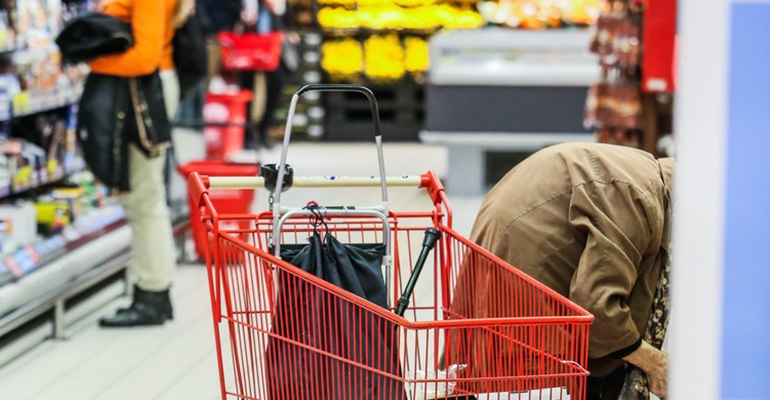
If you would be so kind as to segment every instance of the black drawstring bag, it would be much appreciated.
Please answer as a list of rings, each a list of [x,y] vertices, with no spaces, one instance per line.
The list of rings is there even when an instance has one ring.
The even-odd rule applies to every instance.
[[[406,399],[398,353],[398,329],[394,324],[345,300],[334,297],[319,288],[288,273],[281,273],[271,332],[280,338],[271,336],[267,346],[266,359],[268,399],[289,398],[323,400],[349,399],[394,400]],[[386,247],[382,244],[343,244],[327,232],[322,240],[320,232],[315,229],[307,245],[281,245],[281,258],[315,276],[344,289],[383,308],[387,308],[387,292],[380,269]],[[391,378],[317,352],[322,351],[395,376],[400,379]],[[288,340],[317,349],[311,351]]]

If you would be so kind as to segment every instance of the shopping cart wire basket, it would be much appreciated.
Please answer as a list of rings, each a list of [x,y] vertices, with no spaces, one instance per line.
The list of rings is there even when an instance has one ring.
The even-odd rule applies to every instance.
[[[261,177],[208,177],[194,173],[189,176],[190,194],[201,209],[201,217],[212,240],[207,241],[206,256],[223,399],[352,399],[424,399],[444,397],[502,399],[585,399],[589,327],[594,317],[574,304],[452,230],[452,212],[439,179],[433,171],[415,176],[385,176],[375,97],[366,88],[347,85],[312,85],[302,88],[292,98],[277,179],[271,181]],[[380,177],[312,177],[288,176],[285,169],[293,111],[299,96],[310,90],[353,90],[368,95],[372,104]],[[315,232],[328,233],[343,244],[380,244],[387,247],[381,260],[382,283],[386,289],[385,303],[376,304],[281,258],[282,250],[305,244]],[[374,206],[288,207],[280,203],[288,182],[293,190],[305,187],[381,187],[382,202]],[[211,191],[236,188],[267,188],[273,198],[271,210],[253,214],[226,214],[217,212],[210,199]],[[413,292],[407,295],[409,302],[403,317],[394,313],[414,270],[427,227],[438,232],[437,248],[425,258],[425,266]],[[407,186],[423,192],[428,205],[424,210],[397,211],[389,209],[388,188]],[[248,228],[232,221],[248,221]]]

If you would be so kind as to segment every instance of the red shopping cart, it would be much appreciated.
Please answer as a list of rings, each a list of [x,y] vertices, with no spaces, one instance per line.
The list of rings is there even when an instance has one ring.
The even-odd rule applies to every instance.
[[[177,167],[178,171],[183,177],[187,177],[194,172],[208,176],[256,176],[259,171],[259,165],[227,163],[219,160],[200,160],[187,163]],[[249,213],[255,196],[254,190],[243,189],[239,190],[219,190],[209,194],[209,199],[219,212],[230,214],[242,214]],[[205,260],[205,242],[211,239],[201,222],[201,215],[196,203],[189,197],[190,226],[197,256],[199,260]],[[240,221],[233,226],[249,228],[249,221]]]
[[[223,399],[327,399],[331,400],[460,398],[513,399],[585,399],[589,327],[594,317],[582,309],[452,230],[452,212],[440,181],[432,171],[418,176],[386,177],[375,100],[370,90],[354,85],[308,85],[293,95],[277,177],[208,177],[194,173],[189,178],[190,194],[199,206],[207,231],[216,239],[207,243],[206,255]],[[378,153],[380,177],[295,177],[285,169],[293,111],[299,96],[311,90],[329,91],[354,90],[370,97]],[[385,248],[380,267],[387,298],[384,306],[373,303],[297,266],[286,260],[285,248],[302,247],[319,228],[347,245],[377,243]],[[346,206],[319,208],[289,207],[281,203],[281,193],[288,188],[315,187],[379,187],[382,193],[382,202],[373,206]],[[220,213],[212,204],[211,193],[220,189],[266,187],[271,193],[271,210],[252,215]],[[387,189],[405,186],[420,190],[428,205],[421,211],[390,211]],[[437,250],[426,257],[420,246],[426,227],[438,230]],[[425,270],[414,291],[404,293],[405,286],[412,286],[415,269]],[[249,228],[231,229],[231,220],[248,221]],[[409,299],[404,317],[393,311],[405,305],[399,298]],[[415,266],[417,257],[426,264]]]

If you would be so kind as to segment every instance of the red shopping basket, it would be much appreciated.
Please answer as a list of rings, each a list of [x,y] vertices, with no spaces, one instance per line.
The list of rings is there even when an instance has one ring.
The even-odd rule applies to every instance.
[[[207,93],[206,100],[203,112],[204,123],[203,134],[206,150],[206,158],[210,160],[225,160],[227,156],[243,149],[245,131],[244,127],[247,117],[247,106],[252,97],[252,93],[246,89],[235,93]]]
[[[218,35],[218,39],[221,48],[222,64],[223,68],[227,70],[250,71],[263,71],[268,72],[276,70],[279,66],[283,39],[283,32],[273,32],[265,34],[249,33],[240,34],[232,32],[223,32]]]
[[[178,171],[186,178],[194,172],[211,176],[256,176],[259,172],[259,166],[247,164],[230,164],[214,160],[188,162],[178,167]],[[232,214],[249,214],[254,197],[254,189],[233,189],[231,190],[222,190],[212,193],[209,198],[212,204],[221,212]],[[206,246],[208,242],[206,229],[201,221],[201,212],[196,198],[191,195],[188,199],[189,204],[191,227],[197,255],[202,260],[206,258],[205,254]],[[249,221],[236,221],[230,220],[221,222],[231,231],[241,229],[248,229]]]
[[[244,217],[221,210],[213,201],[219,186],[232,187],[232,180],[192,175],[189,181],[191,194],[203,205],[207,231],[217,239],[207,244],[207,260],[223,399],[237,398],[266,400],[311,399],[319,400],[404,399],[426,399],[431,392],[452,390],[455,395],[491,394],[489,398],[536,398],[535,393],[555,399],[585,400],[589,327],[593,317],[581,308],[465,238],[451,228],[451,210],[435,172],[420,176],[388,178],[388,186],[403,183],[424,189],[432,206],[423,211],[389,212],[386,223],[379,219],[362,216],[328,216],[325,229],[343,243],[357,243],[382,240],[388,231],[393,256],[388,296],[390,305],[395,305],[412,270],[426,226],[440,230],[438,245],[425,264],[419,286],[412,294],[405,318],[369,302],[300,269],[271,254],[274,219],[272,211],[252,215],[248,236],[226,227],[222,221],[239,221]],[[313,227],[306,216],[286,216],[278,232],[281,246],[305,243]],[[293,177],[293,187],[347,185],[345,178]],[[393,349],[371,349],[365,333],[382,329]],[[378,368],[377,363],[386,350],[397,355],[398,368]],[[363,394],[374,381],[398,390],[387,395]],[[302,304],[282,305],[286,292],[304,294]],[[357,354],[338,350],[352,346],[361,349]],[[290,328],[275,332],[277,322]],[[312,316],[305,312],[309,306],[315,310]],[[339,329],[352,324],[356,330]],[[457,371],[447,376],[446,370]]]

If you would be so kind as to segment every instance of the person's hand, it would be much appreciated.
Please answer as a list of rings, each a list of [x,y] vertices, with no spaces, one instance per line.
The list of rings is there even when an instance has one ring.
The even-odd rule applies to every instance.
[[[258,16],[258,12],[257,11],[247,10],[243,9],[241,13],[241,21],[247,26],[252,26],[256,24]]]
[[[666,397],[667,392],[668,358],[667,354],[655,348],[648,343],[643,341],[639,349],[624,358],[624,360],[638,367],[645,372],[648,378],[650,386],[650,391],[655,395],[661,398]]]

